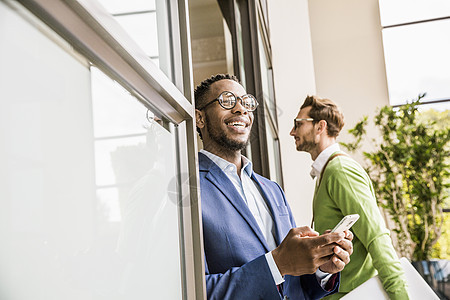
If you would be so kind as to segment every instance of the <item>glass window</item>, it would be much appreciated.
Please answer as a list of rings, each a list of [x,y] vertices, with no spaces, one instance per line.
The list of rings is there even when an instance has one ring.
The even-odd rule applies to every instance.
[[[119,14],[136,12],[145,11],[152,11],[156,10],[156,5],[155,0],[129,0],[125,1],[121,0],[97,0],[112,14]]]
[[[274,118],[276,114],[276,107],[274,97],[273,85],[272,74],[272,70],[270,62],[264,46],[261,34],[261,30],[258,30],[258,45],[260,60],[261,78],[261,82],[263,94],[262,100],[267,104],[269,113],[273,116],[271,117]]]
[[[156,11],[151,11],[153,12],[148,12],[132,14],[116,15],[116,19],[133,39],[134,39],[146,54],[154,60],[158,58],[159,54],[158,47],[158,37],[157,28]]]
[[[52,299],[182,299],[182,286],[178,194],[176,189],[177,169],[175,134],[161,126],[151,113],[124,89],[97,69],[91,68],[89,62],[73,51],[51,31],[31,16],[33,23],[28,22],[0,1],[0,19],[9,26],[0,26],[0,85],[3,95],[0,99],[0,203],[0,257],[1,299],[45,300]]]
[[[269,169],[270,179],[273,180],[282,185],[281,166],[279,145],[276,121],[277,108],[275,102],[273,86],[273,76],[271,64],[265,45],[266,44],[262,36],[262,28],[263,24],[258,17],[258,30],[257,35],[258,39],[259,65],[261,77],[262,95],[261,99],[259,100],[265,109],[265,123],[267,143],[267,157],[269,165]]]
[[[103,133],[110,131],[108,135],[94,135],[94,151],[97,206],[103,216],[104,233],[112,236],[110,243],[114,245],[121,262],[128,268],[123,279],[127,282],[121,287],[128,298],[181,299],[181,276],[178,213],[176,184],[176,152],[174,136],[160,125],[152,113],[117,84],[97,69],[92,68],[91,73],[92,88],[99,87],[92,96],[93,105],[96,109],[93,114],[94,132]],[[125,135],[121,129],[114,134],[108,125],[117,121],[128,124],[128,131]],[[106,122],[97,122],[97,111],[100,115]],[[156,273],[159,278],[165,278],[163,282],[155,278]]]
[[[401,0],[392,1],[380,0],[380,14],[383,27],[383,39],[389,97],[391,105],[400,105],[417,99],[420,94],[426,93],[426,97],[422,98],[421,103],[432,102],[440,102],[445,106],[450,107],[450,88],[448,84],[450,80],[450,59],[448,55],[450,51],[450,2],[443,0],[434,0],[430,1],[418,0],[411,1]]]
[[[404,103],[413,99],[417,99],[418,95],[426,92],[427,94],[423,101],[439,99],[450,99],[450,55],[450,20],[439,21],[396,27],[383,30],[383,37],[388,85],[389,87],[390,101],[392,105]]]
[[[273,127],[271,124],[271,121],[268,115],[266,114],[265,122],[266,122],[267,147],[267,153],[269,165],[270,176],[269,178],[274,181],[281,185],[282,185],[281,166],[280,156],[279,143],[277,136]]]
[[[233,74],[233,49],[231,32],[222,14],[220,6],[217,0],[194,0],[189,2],[189,16],[191,39],[192,58],[193,66],[193,76],[194,86],[198,85],[205,79],[213,75],[221,73],[226,73]]]
[[[116,19],[123,28],[128,34],[166,75],[173,81],[172,67],[171,64],[173,55],[169,39],[170,35],[170,31],[168,23],[168,9],[166,0],[144,0],[122,1],[116,0],[112,1],[108,0],[98,0]]]
[[[246,74],[244,56],[244,46],[243,35],[242,26],[241,13],[240,9],[235,9],[235,13],[236,23],[237,47],[237,54],[239,70],[239,80],[240,80],[243,87],[246,88]]]
[[[227,73],[231,74],[235,74],[234,71],[234,63],[232,38],[232,34],[229,27],[226,22],[223,18],[224,35],[226,59],[227,69]]]
[[[447,0],[379,0],[381,22],[382,26],[388,26],[398,24],[438,18],[450,16],[450,2]]]

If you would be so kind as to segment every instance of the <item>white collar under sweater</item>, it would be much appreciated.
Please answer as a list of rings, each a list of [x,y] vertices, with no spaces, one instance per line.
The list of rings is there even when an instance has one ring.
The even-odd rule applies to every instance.
[[[338,151],[340,151],[340,148],[338,143],[334,143],[321,152],[311,166],[312,168],[310,174],[313,179],[319,176],[321,173],[326,163],[332,154]]]

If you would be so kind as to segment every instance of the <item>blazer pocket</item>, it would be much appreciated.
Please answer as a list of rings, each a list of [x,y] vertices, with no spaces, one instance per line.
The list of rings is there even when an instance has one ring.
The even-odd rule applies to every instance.
[[[287,206],[283,205],[279,205],[277,206],[278,212],[278,214],[281,216],[289,215],[289,214]]]

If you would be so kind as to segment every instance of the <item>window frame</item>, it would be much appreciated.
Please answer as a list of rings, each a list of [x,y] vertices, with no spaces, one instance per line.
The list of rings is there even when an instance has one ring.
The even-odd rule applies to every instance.
[[[19,0],[18,2],[39,18],[64,39],[78,52],[98,67],[111,78],[119,83],[159,117],[174,124],[177,148],[178,180],[186,183],[179,188],[180,198],[187,203],[182,203],[179,208],[180,218],[179,236],[181,248],[182,280],[183,299],[206,299],[202,225],[197,160],[197,151],[193,101],[192,67],[190,45],[187,0],[167,1],[170,24],[169,27],[172,50],[172,68],[173,82],[153,63],[120,26],[97,2],[88,0],[65,1],[61,0]],[[12,1],[6,0],[13,6]]]
[[[275,114],[271,113],[263,97],[263,92],[261,68],[261,60],[260,53],[258,35],[260,33],[262,42],[264,49],[262,49],[267,56],[268,64],[272,65],[271,58],[271,49],[269,37],[269,31],[267,23],[267,17],[263,8],[264,4],[259,0],[233,0],[234,6],[234,10],[238,10],[241,16],[242,38],[244,45],[244,59],[245,79],[247,92],[255,95],[260,102],[264,101],[256,111],[256,115],[253,126],[254,127],[251,138],[251,146],[254,170],[258,173],[268,178],[271,178],[268,151],[268,143],[266,127],[267,125],[271,131],[274,127],[275,139],[279,150],[278,125],[275,93],[273,96],[275,110]],[[280,186],[283,187],[282,167],[279,163],[279,170],[275,170],[280,176]],[[274,159],[279,162],[281,161],[280,152]],[[269,124],[266,120],[266,114],[268,114]]]

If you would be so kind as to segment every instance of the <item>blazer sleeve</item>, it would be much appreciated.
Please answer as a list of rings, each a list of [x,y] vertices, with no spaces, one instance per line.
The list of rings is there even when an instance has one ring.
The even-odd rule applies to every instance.
[[[210,274],[208,268],[207,264],[205,261],[206,279],[206,286],[208,299],[265,299],[282,299],[278,291],[267,263],[265,256],[261,255],[255,259],[239,267],[234,267],[221,274]]]
[[[239,267],[232,268],[221,274],[210,274],[206,262],[205,263],[206,274],[205,274],[207,294],[208,299],[228,300],[235,299],[252,299],[277,300],[281,299],[281,295],[277,289],[264,254],[255,259]],[[338,273],[338,277],[335,282],[334,286],[328,291],[323,289],[318,282],[315,274],[311,274],[300,276],[285,276],[285,281],[282,285],[284,295],[287,295],[289,299],[295,300],[299,299],[319,299],[338,291],[340,279],[340,273]]]
[[[336,275],[338,276],[330,290],[323,289],[319,283],[315,274],[310,274],[299,276],[285,276],[285,283],[283,284],[285,292],[289,297],[289,299],[319,299],[337,292],[340,284],[340,272]],[[287,206],[291,225],[292,228],[297,227],[290,207],[287,201],[284,193],[280,186],[276,183],[275,183],[277,187],[285,205]]]
[[[205,275],[206,287],[208,299],[251,299],[278,300],[282,298],[275,283],[265,257],[265,253],[260,252],[255,258],[248,261],[243,264],[226,268],[219,273],[211,272],[208,262],[208,256],[205,254]],[[338,279],[332,291],[325,291],[318,282],[315,273],[311,275],[297,276],[285,276],[285,282],[282,284],[283,294],[287,296],[292,300],[314,299],[318,299],[336,291],[340,281]],[[276,199],[277,205],[282,205],[281,200],[287,207],[288,217],[283,221],[276,225],[282,227],[282,234],[279,240],[283,240],[290,228],[295,227],[293,215],[282,190],[277,184],[268,180],[264,180],[264,186],[266,194],[270,193],[269,198]],[[217,212],[216,207],[211,204],[201,208],[204,210]],[[214,195],[211,188],[206,197],[220,197],[220,195]],[[208,222],[211,227],[214,221],[209,215]],[[215,263],[221,262],[211,256],[210,259],[215,259]],[[220,247],[213,251],[223,251]],[[210,240],[214,238],[209,231]],[[250,252],[252,245],[247,245]],[[201,191],[206,193],[206,188]]]

